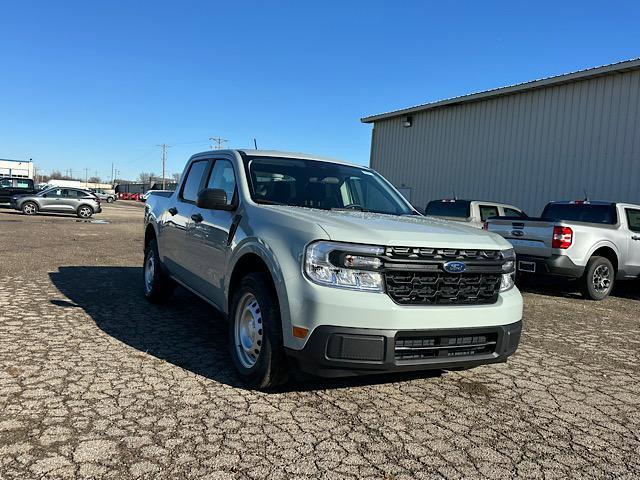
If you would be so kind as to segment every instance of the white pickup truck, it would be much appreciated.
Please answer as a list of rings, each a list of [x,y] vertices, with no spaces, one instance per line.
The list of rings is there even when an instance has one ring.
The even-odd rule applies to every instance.
[[[585,200],[554,202],[547,204],[540,218],[492,218],[487,221],[486,228],[505,237],[513,245],[517,255],[517,268],[519,272],[531,274],[547,274],[580,279],[583,293],[589,299],[602,300],[611,293],[615,280],[634,279],[640,277],[640,205]]]
[[[220,310],[229,322],[230,355],[241,377],[249,384],[263,388],[285,382],[289,368],[329,377],[412,370],[455,369],[505,361],[518,347],[522,325],[522,298],[514,283],[515,255],[510,244],[501,236],[455,223],[430,220],[417,213],[388,181],[369,168],[307,155],[249,150],[216,150],[193,155],[175,192],[153,192],[145,205],[145,234],[144,293],[151,302],[168,302],[173,285],[180,284]]]
[[[425,212],[426,216],[465,223],[476,228],[483,228],[483,224],[488,218],[495,217],[513,217],[526,218],[527,216],[520,208],[507,204],[493,202],[473,200],[451,199],[442,199],[440,200],[433,200],[428,203]]]

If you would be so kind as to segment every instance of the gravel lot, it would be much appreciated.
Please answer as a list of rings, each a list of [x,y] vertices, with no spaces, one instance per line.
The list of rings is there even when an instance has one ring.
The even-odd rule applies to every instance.
[[[243,389],[234,373],[226,348],[226,328],[212,308],[180,289],[167,307],[150,306],[141,293],[142,207],[120,201],[96,216],[109,224],[80,223],[73,217],[54,215],[27,217],[0,207],[0,478],[318,478],[493,478],[640,477],[640,285],[630,282],[604,303],[587,302],[557,285],[526,292],[525,331],[520,349],[508,363],[435,376],[390,376],[341,381],[300,382],[272,394]]]

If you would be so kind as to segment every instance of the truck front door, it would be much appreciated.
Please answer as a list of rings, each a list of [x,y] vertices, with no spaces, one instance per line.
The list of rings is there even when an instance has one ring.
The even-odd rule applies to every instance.
[[[189,270],[197,276],[197,289],[203,295],[221,308],[223,308],[225,299],[224,292],[224,284],[229,247],[229,237],[235,217],[235,212],[227,210],[212,210],[204,209],[194,206],[190,225],[187,231],[187,247],[190,252]],[[233,205],[237,196],[236,175],[231,161],[221,158],[215,160],[204,188],[221,189],[226,192],[228,206]]]

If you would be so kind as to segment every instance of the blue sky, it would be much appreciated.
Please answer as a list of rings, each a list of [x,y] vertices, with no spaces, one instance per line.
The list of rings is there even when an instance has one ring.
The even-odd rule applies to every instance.
[[[73,169],[75,175],[84,175],[84,169],[108,179],[112,161],[125,177],[134,178],[142,171],[161,172],[159,143],[169,143],[168,172],[179,172],[189,155],[209,148],[209,136],[227,137],[230,147],[250,147],[255,136],[259,147],[314,153],[368,164],[371,127],[358,121],[362,116],[439,99],[640,56],[640,3],[636,2],[408,2],[379,1],[267,2],[161,1],[3,2],[0,19],[0,158],[33,159],[42,171]]]

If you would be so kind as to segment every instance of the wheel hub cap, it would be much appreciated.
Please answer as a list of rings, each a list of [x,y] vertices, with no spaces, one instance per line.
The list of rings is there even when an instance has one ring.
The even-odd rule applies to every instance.
[[[254,366],[258,360],[261,351],[263,336],[263,326],[261,310],[257,300],[254,295],[250,293],[246,293],[241,299],[237,310],[234,325],[235,348],[239,360],[245,368],[250,368]]]
[[[145,280],[145,288],[147,293],[151,292],[153,284],[154,273],[155,269],[155,260],[153,256],[154,255],[150,255],[145,263],[145,270],[144,274]]]
[[[599,265],[594,271],[592,280],[594,288],[598,293],[606,293],[609,289],[611,285],[610,270],[606,265]]]

